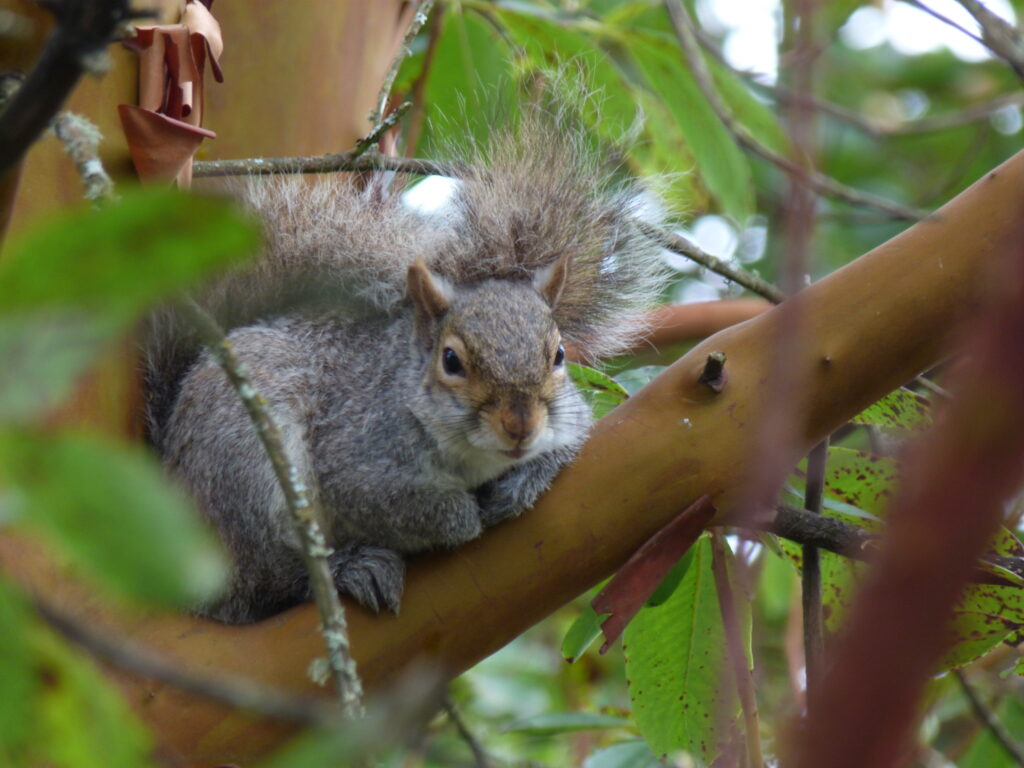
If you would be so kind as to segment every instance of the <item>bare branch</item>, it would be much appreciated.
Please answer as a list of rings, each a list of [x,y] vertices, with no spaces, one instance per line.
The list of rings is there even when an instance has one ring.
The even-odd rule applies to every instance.
[[[484,747],[476,736],[469,728],[462,717],[460,712],[451,698],[450,694],[446,694],[443,699],[442,704],[443,709],[461,737],[469,747],[473,755],[475,768],[491,768],[494,764]]]
[[[309,495],[303,480],[285,452],[281,434],[266,401],[254,387],[244,364],[238,358],[232,346],[214,320],[192,300],[182,303],[182,308],[193,322],[203,341],[227,375],[248,413],[270,460],[302,544],[302,553],[318,609],[336,691],[343,710],[348,716],[362,714],[362,685],[350,652],[344,610],[340,601],[327,558],[332,554],[317,521],[324,518],[319,512],[317,499]]]
[[[350,151],[318,156],[304,157],[251,158],[245,159],[195,162],[193,166],[193,178],[206,177],[250,175],[311,173],[329,173],[341,171],[359,171],[384,170],[419,175],[458,176],[458,169],[455,165],[414,158],[390,157],[377,154],[366,154]]]
[[[800,544],[810,544],[854,560],[867,561],[871,559],[880,542],[880,535],[830,517],[812,514],[806,510],[783,504],[776,507],[774,516],[768,520],[746,519],[741,526],[774,534]],[[1024,557],[984,554],[982,560],[1006,569],[1019,577],[1024,577]],[[975,570],[971,583],[1017,586],[984,569],[979,565]]]
[[[980,698],[977,692],[966,678],[963,670],[956,668],[953,672],[977,719],[984,725],[1007,754],[1012,759],[1020,766],[1024,767],[1024,748],[1013,737],[997,717],[985,704]]]
[[[386,74],[381,88],[376,107],[369,115],[369,119],[372,124],[378,124],[387,107],[387,103],[396,77],[404,60],[411,54],[411,43],[428,19],[434,0],[420,0],[408,29],[403,39],[399,49]]]
[[[672,252],[683,256],[757,294],[776,304],[785,299],[785,294],[773,285],[753,274],[705,252],[692,242],[679,234],[651,225],[641,220],[637,220],[637,225],[644,234]]]
[[[406,101],[398,106],[363,138],[357,141],[354,147],[349,153],[353,160],[363,155],[375,146],[387,131],[394,127],[412,106],[412,102]]]
[[[81,0],[47,5],[55,14],[57,23],[34,68],[0,115],[0,177],[12,168],[52,120],[83,73],[102,71],[106,47],[122,24],[134,16],[128,0]]]
[[[976,0],[957,0],[971,15],[980,26],[982,31],[981,42],[1011,67],[1020,79],[1024,80],[1024,43],[1020,31]]]
[[[59,113],[53,122],[54,133],[62,142],[66,151],[75,164],[85,189],[84,196],[91,201],[115,199],[114,184],[104,168],[98,152],[102,136],[96,126],[86,118],[75,113],[66,111]]]

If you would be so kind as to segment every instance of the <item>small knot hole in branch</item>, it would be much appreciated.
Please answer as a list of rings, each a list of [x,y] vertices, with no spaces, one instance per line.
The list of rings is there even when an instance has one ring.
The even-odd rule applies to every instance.
[[[715,393],[719,393],[724,389],[727,379],[725,368],[726,356],[724,352],[716,351],[709,354],[707,358],[703,369],[698,379],[698,383],[705,385]]]

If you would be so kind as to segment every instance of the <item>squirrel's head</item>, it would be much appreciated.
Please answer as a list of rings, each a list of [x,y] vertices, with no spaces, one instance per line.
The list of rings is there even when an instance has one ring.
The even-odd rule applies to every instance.
[[[576,394],[566,379],[565,350],[553,315],[565,282],[570,260],[565,257],[534,274],[532,279],[490,280],[467,286],[454,286],[417,261],[408,270],[408,288],[415,312],[416,337],[428,357],[423,383],[435,402],[441,400],[451,404],[451,423],[443,424],[446,434],[460,433],[473,448],[516,461],[556,447],[579,433],[578,425],[560,424],[559,402]]]

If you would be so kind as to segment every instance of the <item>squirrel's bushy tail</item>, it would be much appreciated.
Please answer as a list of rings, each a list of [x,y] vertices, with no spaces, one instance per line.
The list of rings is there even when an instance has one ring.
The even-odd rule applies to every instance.
[[[635,218],[643,212],[649,222],[654,206],[638,184],[617,178],[614,170],[600,164],[569,108],[549,110],[529,105],[518,123],[492,135],[486,147],[473,149],[462,162],[468,168],[455,196],[452,215],[453,241],[431,262],[436,270],[459,281],[524,277],[570,253],[573,263],[555,313],[559,330],[589,363],[621,353],[645,331],[644,311],[659,302],[668,271],[658,246],[640,231]]]

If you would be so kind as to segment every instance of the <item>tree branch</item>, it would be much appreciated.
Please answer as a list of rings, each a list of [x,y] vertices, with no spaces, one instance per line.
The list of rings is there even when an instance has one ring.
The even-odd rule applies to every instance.
[[[404,60],[411,54],[411,43],[427,20],[435,0],[420,0],[412,19],[394,59],[391,63],[382,84],[375,109],[368,117],[372,124],[378,124],[387,107],[387,103],[396,77]]]
[[[75,165],[84,186],[84,197],[93,201],[114,199],[115,195],[113,182],[105,170],[99,157],[98,150],[102,137],[97,127],[90,120],[71,112],[65,111],[58,114],[53,123],[54,134],[63,142],[65,149]]]
[[[327,646],[328,660],[338,697],[344,712],[350,716],[362,714],[362,685],[350,652],[346,620],[327,558],[332,554],[317,521],[324,519],[316,498],[310,496],[302,478],[286,455],[280,430],[266,402],[253,385],[245,366],[238,358],[232,346],[214,320],[192,300],[182,303],[182,308],[195,326],[201,338],[229,378],[250,417],[273,468],[302,545],[301,550],[307,569],[311,586],[320,615],[323,636]]]
[[[475,768],[492,768],[493,763],[485,748],[476,736],[469,728],[462,717],[460,712],[449,694],[445,694],[442,703],[442,707],[460,736],[470,749],[473,755]]]
[[[11,169],[48,125],[63,104],[83,73],[100,73],[105,67],[104,51],[122,24],[137,15],[130,9],[128,0],[67,0],[48,4],[56,18],[56,25],[34,68],[0,115],[0,177]]]
[[[359,171],[384,170],[417,175],[436,175],[454,177],[460,175],[458,167],[452,164],[414,158],[390,157],[377,154],[369,155],[352,151],[309,157],[250,158],[246,159],[207,161],[196,161],[193,166],[193,178],[246,175],[313,173],[329,173],[341,171]]]

